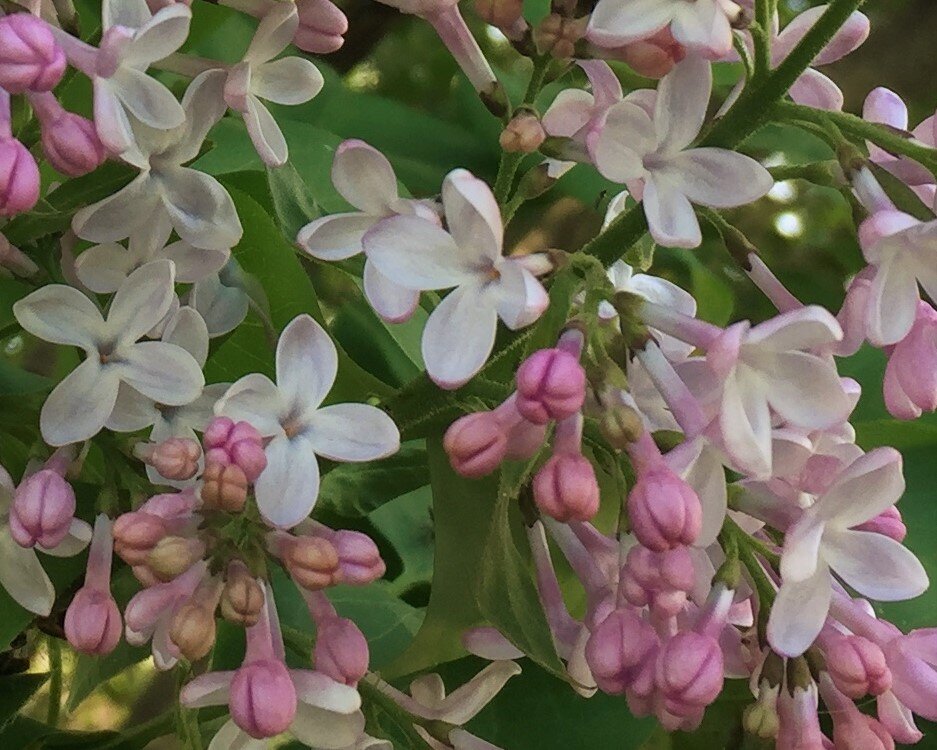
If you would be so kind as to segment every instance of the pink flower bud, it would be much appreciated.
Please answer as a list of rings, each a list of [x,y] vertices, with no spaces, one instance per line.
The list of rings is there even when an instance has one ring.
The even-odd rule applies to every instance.
[[[37,163],[27,149],[16,139],[0,135],[0,216],[12,216],[32,209],[39,199],[40,179]]]
[[[545,424],[552,419],[561,420],[572,416],[581,409],[585,398],[585,372],[576,357],[570,353],[559,349],[544,349],[534,353],[519,367],[516,378],[518,392],[517,409],[525,419],[536,424]]]
[[[9,526],[12,537],[20,546],[29,548],[37,545],[49,549],[58,546],[67,535],[75,512],[76,501],[73,489],[63,477],[53,470],[42,469],[23,481],[15,491],[9,517]]]
[[[231,716],[237,726],[253,738],[260,739],[276,736],[289,728],[296,714],[297,700],[295,688],[285,665],[277,659],[262,659],[245,664],[237,670],[230,685],[229,706]]]
[[[195,440],[185,438],[173,437],[157,444],[139,443],[134,449],[134,454],[148,465],[153,467],[162,476],[169,480],[182,481],[192,478],[198,471],[198,461],[201,456],[201,448]]]
[[[832,679],[837,688],[848,697],[858,699],[868,695],[880,695],[891,688],[892,675],[887,665],[885,655],[879,646],[866,638],[856,635],[851,635],[836,638],[825,650],[827,666]]]
[[[585,657],[598,687],[606,693],[621,694],[630,689],[643,673],[653,666],[654,658],[659,646],[658,636],[652,627],[631,610],[622,608],[612,612],[593,630],[585,646]]]
[[[637,607],[649,606],[659,617],[672,617],[681,612],[686,604],[688,594],[695,586],[695,571],[692,558],[687,547],[679,547],[662,552],[656,552],[637,544],[629,551],[621,573],[620,586],[627,601]]]
[[[354,622],[345,618],[332,617],[319,624],[313,656],[315,668],[338,682],[354,687],[366,675],[369,665],[369,651],[367,641],[361,631]]]
[[[537,473],[533,481],[534,499],[540,511],[561,522],[567,522],[572,520],[585,521],[591,520],[598,511],[600,502],[600,491],[592,464],[582,454],[570,451],[563,451],[552,456]]]
[[[85,586],[76,593],[65,614],[64,629],[69,644],[79,652],[92,655],[106,655],[115,649],[120,640],[122,625],[121,617],[116,602],[110,593]]]
[[[52,93],[45,92],[29,96],[30,101],[41,122],[41,140],[44,154],[52,166],[60,173],[68,176],[75,177],[90,173],[105,161],[107,153],[97,134],[94,123],[79,115],[66,111]]]
[[[898,419],[915,419],[925,412],[933,412],[937,407],[937,311],[924,301],[918,303],[917,316],[909,333],[893,347],[885,373],[884,384],[885,403],[890,413]]]
[[[667,711],[676,716],[686,716],[693,715],[713,702],[722,690],[724,678],[723,654],[717,641],[707,636],[690,631],[679,633],[665,642],[658,656],[656,678]]]
[[[339,559],[339,568],[342,582],[354,585],[364,585],[380,578],[386,572],[386,566],[380,555],[378,548],[371,538],[364,533],[348,530],[334,531],[329,540],[337,551]]]
[[[206,550],[205,544],[201,539],[176,536],[168,536],[159,540],[146,557],[145,563],[158,579],[162,581],[169,581],[187,570],[196,562],[202,558]]]
[[[28,91],[49,91],[56,86],[61,79],[66,67],[66,58],[46,23],[40,19],[28,13],[15,13],[0,18],[0,86],[12,94],[20,94]]]
[[[136,511],[123,514],[115,520],[112,531],[115,542],[115,552],[128,564],[134,566],[143,565],[149,553],[158,542],[168,534],[168,524],[164,519],[143,511]]]
[[[835,721],[838,716],[834,713],[834,725],[833,740],[836,750],[895,750],[895,741],[880,722],[873,717],[860,714],[857,709],[856,714],[852,714],[845,720]]]
[[[325,538],[310,536],[291,537],[286,534],[281,544],[280,556],[291,576],[298,585],[310,591],[317,591],[337,583],[340,579],[340,563],[338,553],[334,545]]]
[[[680,44],[675,41],[668,26],[651,37],[627,44],[621,47],[603,51],[607,56],[624,62],[640,75],[651,78],[660,79],[669,73],[677,63],[685,57],[686,51]]]
[[[241,469],[248,483],[254,483],[268,463],[263,448],[263,439],[257,430],[250,424],[244,421],[236,423],[225,417],[213,419],[202,438],[206,449],[206,463],[224,466],[234,465]]]
[[[535,114],[527,112],[516,115],[507,125],[500,135],[499,142],[504,151],[516,153],[533,153],[543,144],[547,135],[539,118]]]
[[[692,545],[699,536],[702,520],[702,510],[699,498],[690,486],[665,465],[661,464],[640,473],[637,481],[629,493],[627,505],[633,531],[641,544],[650,549],[660,552],[684,545]]]
[[[233,420],[227,417],[222,416],[220,417],[215,417],[207,426],[203,434],[203,444],[206,452],[214,448],[223,448],[227,442],[228,438],[232,431],[235,424]]]
[[[473,478],[483,477],[495,471],[504,459],[507,449],[507,436],[498,418],[491,412],[477,412],[462,417],[452,424],[446,432],[443,443],[446,452],[455,471],[464,477]]]
[[[343,36],[348,30],[348,20],[344,13],[330,0],[297,0],[296,4],[299,14],[299,27],[292,42],[299,48],[312,54],[326,54],[334,52],[341,48],[344,42]]]
[[[903,542],[907,535],[907,528],[903,521],[902,515],[896,506],[892,506],[876,517],[856,527],[857,530],[869,531],[881,534],[890,538],[898,542]]]
[[[206,466],[201,478],[202,482],[199,492],[203,505],[207,508],[217,510],[223,510],[230,513],[237,513],[242,511],[246,503],[248,490],[248,480],[243,470],[237,464],[217,462],[215,453],[223,449],[211,449],[206,456]]]

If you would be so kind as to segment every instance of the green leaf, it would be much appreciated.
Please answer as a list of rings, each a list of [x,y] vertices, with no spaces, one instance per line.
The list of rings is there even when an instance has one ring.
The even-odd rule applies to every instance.
[[[467,729],[495,745],[513,750],[593,750],[597,748],[613,748],[617,750],[635,750],[641,747],[657,725],[653,718],[637,719],[629,713],[625,699],[600,693],[589,699],[580,696],[566,683],[559,680],[529,661],[522,660],[523,673],[509,680],[498,696],[467,724]],[[484,662],[474,657],[443,666],[440,671],[450,690],[463,684],[484,667]],[[710,749],[723,748],[723,745],[712,745]]]
[[[10,362],[4,354],[0,352],[0,396],[18,396],[33,393],[38,393],[50,390],[54,384],[50,379],[35,374],[22,369]]]
[[[0,726],[5,725],[45,683],[49,677],[49,673],[25,673],[21,674],[3,676],[3,688],[0,692]]]
[[[476,600],[471,594],[476,588],[484,557],[489,521],[495,509],[497,494],[497,479],[467,480],[456,474],[450,466],[440,438],[427,440],[427,450],[433,493],[433,515],[435,523],[434,571],[431,592],[425,620],[410,647],[382,671],[386,676],[399,676],[423,670],[465,654],[460,638],[462,631],[479,623],[482,619]]]
[[[15,321],[12,311],[13,304],[31,292],[31,287],[14,279],[0,277],[0,329],[4,328]]]
[[[127,744],[112,744],[118,736],[115,732],[83,732],[59,730],[47,724],[22,716],[17,716],[0,731],[0,742],[6,748],[28,748],[32,749],[45,748],[61,748],[65,750],[76,750],[80,748],[92,748],[99,750],[104,747],[114,750],[139,750],[145,743],[133,745]]]
[[[323,476],[318,503],[341,516],[356,517],[364,516],[392,500],[428,484],[430,480],[426,450],[421,441],[403,444],[398,453],[388,458],[361,464],[339,464]]]
[[[540,349],[554,346],[563,328],[568,321],[574,297],[580,286],[579,280],[571,270],[567,269],[557,274],[553,279],[549,291],[550,303],[546,311],[533,327],[529,338],[524,347],[524,357]]]
[[[538,24],[549,15],[551,4],[550,0],[523,0],[523,16],[530,24],[534,25]]]
[[[517,647],[539,665],[559,678],[566,680],[565,667],[557,654],[552,636],[535,583],[535,576],[530,548],[525,536],[524,525],[517,500],[521,484],[525,482],[537,460],[525,464],[508,464],[502,471],[497,504],[492,516],[487,540],[482,559],[482,568],[476,592],[481,612],[489,623],[495,627]]]
[[[281,167],[275,168],[267,167],[267,180],[281,230],[287,238],[295,238],[301,228],[320,215],[320,211],[310,196],[308,187],[291,161]]]

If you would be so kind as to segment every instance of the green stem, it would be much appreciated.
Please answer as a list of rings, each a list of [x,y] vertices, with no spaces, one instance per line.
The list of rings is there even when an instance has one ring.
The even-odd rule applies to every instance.
[[[735,104],[710,132],[701,145],[728,148],[736,146],[769,121],[772,113],[771,105],[781,99],[844,24],[852,13],[864,4],[864,0],[832,0],[826,11],[789,55],[769,75],[745,89]]]
[[[912,137],[878,124],[868,122],[855,115],[842,112],[828,112],[789,102],[778,102],[774,107],[774,112],[781,118],[787,120],[799,120],[823,127],[831,123],[843,133],[859,140],[866,140],[891,153],[907,156],[917,161],[930,171],[937,172],[937,149],[931,148],[915,141]]]
[[[175,715],[176,732],[185,750],[202,750],[203,746],[198,719],[198,709],[187,709],[179,702],[176,708]],[[180,666],[177,670],[178,684],[179,690],[191,674],[188,667],[184,668]]]
[[[144,747],[152,740],[165,735],[171,732],[174,718],[174,711],[168,711],[144,723],[131,727],[121,729],[119,734],[98,747],[98,750],[110,750],[114,748],[131,746],[136,747]]]
[[[63,679],[62,650],[61,641],[57,638],[49,637],[47,642],[50,671],[47,722],[51,727],[57,727],[60,717],[62,698]]]
[[[835,159],[798,165],[786,165],[770,168],[769,171],[776,182],[800,179],[819,185],[838,189],[846,184],[841,166]]]
[[[771,71],[771,23],[767,0],[756,0],[756,23],[751,26],[750,30],[754,44],[754,81],[759,81],[768,75]]]

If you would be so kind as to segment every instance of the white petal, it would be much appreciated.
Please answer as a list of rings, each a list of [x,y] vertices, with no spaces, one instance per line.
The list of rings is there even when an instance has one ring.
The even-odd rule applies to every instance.
[[[298,415],[310,415],[322,403],[334,383],[338,368],[338,357],[336,347],[326,331],[310,315],[300,315],[290,322],[280,335],[276,353],[277,384],[283,400]]]
[[[329,261],[343,260],[362,252],[362,241],[365,234],[379,219],[369,213],[355,212],[325,216],[308,224],[299,231],[297,241],[303,250],[313,257]]]
[[[279,528],[288,529],[298,524],[309,516],[317,500],[319,488],[319,469],[312,445],[302,434],[291,439],[284,436],[275,437],[266,447],[267,466],[258,478],[255,487],[258,509],[267,522]]]
[[[407,289],[392,281],[382,274],[369,259],[365,264],[363,278],[363,285],[365,296],[377,314],[386,321],[393,323],[399,323],[408,320],[413,314],[419,304],[420,295],[419,291]]]
[[[247,131],[258,154],[265,164],[276,167],[285,164],[288,158],[288,147],[282,131],[271,113],[257,97],[250,94],[247,98],[247,110],[243,113],[243,117]]]
[[[226,249],[207,249],[197,248],[183,241],[179,241],[166,246],[162,251],[162,256],[172,261],[175,265],[177,282],[185,284],[196,283],[221,270],[230,259],[230,251]]]
[[[360,462],[383,458],[397,452],[400,445],[399,431],[391,418],[378,408],[366,404],[347,403],[327,406],[316,411],[309,419],[305,435],[316,454],[332,460]]]
[[[152,13],[144,0],[102,0],[102,25],[105,30],[117,25],[123,26],[129,29],[137,29],[145,25],[152,18]]]
[[[124,58],[125,64],[143,69],[150,64],[164,59],[181,47],[188,37],[192,13],[189,7],[184,2],[161,7],[147,22],[140,27]]]
[[[464,263],[470,265],[490,263],[501,255],[503,231],[500,209],[488,185],[463,169],[457,169],[446,176],[442,189],[442,199],[449,231],[459,248]]]
[[[551,136],[571,138],[580,130],[588,124],[595,102],[593,95],[581,89],[568,88],[560,92],[542,118],[542,124],[546,132]]]
[[[245,421],[251,423],[263,436],[267,437],[283,433],[280,421],[280,414],[286,410],[278,387],[265,375],[254,373],[243,377],[232,385],[216,405],[216,413],[230,418],[236,421]]]
[[[189,353],[178,346],[160,341],[146,341],[129,346],[123,356],[119,371],[120,378],[144,395],[160,403],[175,406],[189,403],[199,396],[204,385],[204,378],[199,365]]]
[[[905,337],[912,327],[920,297],[914,267],[910,258],[900,255],[879,266],[873,279],[869,303],[869,336],[871,341],[877,345],[886,345],[896,343]]]
[[[468,285],[452,291],[429,316],[422,336],[422,355],[430,378],[443,388],[452,389],[460,387],[482,368],[491,353],[494,345],[497,325],[497,313],[493,305],[487,303],[479,286]],[[458,341],[458,346],[453,346],[454,341]]]
[[[809,67],[795,82],[789,91],[791,98],[797,103],[805,106],[832,111],[838,111],[842,109],[844,102],[844,96],[837,84],[824,74]]]
[[[182,307],[174,315],[165,328],[162,338],[164,342],[177,345],[189,353],[200,366],[204,366],[209,350],[209,337],[207,327],[204,320],[198,312],[190,307]]]
[[[623,3],[618,0],[600,0],[591,16],[587,34],[589,39],[604,46],[617,46],[651,36],[671,22],[674,14],[673,3],[661,2],[661,0],[634,0],[629,3]]]
[[[55,592],[51,582],[42,567],[34,550],[21,547],[11,537],[8,526],[4,523],[0,528],[0,583],[20,606],[33,613],[44,617],[50,614],[55,598]]]
[[[89,544],[92,538],[92,528],[88,523],[73,517],[68,532],[61,542],[55,548],[47,548],[36,545],[44,553],[56,557],[72,557],[81,553]]]
[[[49,445],[60,446],[85,440],[95,435],[102,429],[116,402],[119,380],[113,368],[103,368],[96,358],[89,358],[82,363],[56,386],[44,403],[40,416],[40,425],[43,438]]]
[[[152,221],[154,213],[160,210],[158,192],[152,181],[149,172],[143,172],[118,192],[96,203],[81,209],[73,217],[72,228],[77,236],[92,242],[112,242],[126,238]]]
[[[761,370],[767,382],[767,396],[770,406],[786,421],[799,427],[819,429],[832,427],[845,421],[852,410],[853,404],[843,389],[842,383],[833,363],[813,355],[801,352],[783,352],[766,359],[772,367]]]
[[[710,62],[696,55],[690,55],[678,64],[660,83],[654,113],[654,123],[659,139],[658,151],[665,154],[673,154],[682,150],[695,140],[702,127],[712,88],[712,71]]]
[[[75,271],[82,284],[95,293],[110,294],[116,291],[120,285],[137,266],[138,259],[133,253],[117,243],[105,243],[88,248],[75,260]]]
[[[96,350],[96,342],[104,333],[104,321],[98,309],[90,299],[76,289],[68,286],[54,284],[42,287],[14,304],[12,309],[17,321],[25,330],[43,340],[58,344],[79,346],[89,352]]]
[[[810,647],[820,632],[827,617],[832,593],[831,576],[826,566],[820,566],[811,578],[794,583],[784,583],[779,590],[771,611],[767,632],[769,642],[778,653],[790,657],[799,656]]]
[[[721,411],[719,416],[721,432],[726,448],[735,464],[741,469],[757,477],[768,477],[771,472],[771,429],[770,414],[766,398],[757,377],[736,371],[726,380]]]
[[[509,259],[499,266],[501,277],[498,287],[498,315],[509,329],[518,330],[531,324],[540,318],[549,305],[549,297],[543,286],[531,272],[518,263]]]
[[[273,6],[271,10],[266,13],[258,27],[243,60],[253,63],[264,62],[271,60],[288,46],[298,30],[300,23],[299,15],[295,4],[291,3],[281,6]]]
[[[185,120],[185,112],[173,94],[163,84],[139,70],[123,65],[110,79],[110,89],[131,115],[144,124],[155,129],[169,129],[182,125]]]
[[[183,97],[182,106],[185,113],[185,122],[183,127],[167,135],[170,143],[164,144],[161,156],[169,164],[184,164],[196,158],[209,131],[226,114],[227,108],[223,93],[227,75],[225,70],[212,69],[199,75],[189,84]]]
[[[597,139],[593,154],[596,166],[602,175],[611,180],[621,183],[643,176],[645,172],[642,158],[655,150],[656,138],[653,122],[645,111],[631,102],[623,101],[612,107],[608,113],[605,126],[601,131]]]
[[[394,216],[380,221],[364,235],[363,246],[368,257],[382,273],[391,280],[408,288],[423,290],[445,289],[475,280],[477,272],[464,263],[460,250],[452,236],[433,222],[412,216]]]
[[[899,601],[915,598],[927,590],[929,583],[926,571],[915,555],[900,543],[884,535],[872,532],[848,530],[844,531],[828,531],[824,537],[823,554],[832,569],[851,587],[862,595],[878,601]]]
[[[704,445],[697,458],[683,477],[694,490],[700,499],[703,512],[701,533],[694,545],[705,549],[715,542],[725,520],[728,498],[725,471],[716,451]]]
[[[811,305],[779,315],[750,329],[745,341],[745,345],[752,344],[775,351],[806,350],[828,346],[842,339],[842,330],[838,322],[826,309]]]
[[[323,76],[311,61],[296,56],[284,58],[258,66],[252,71],[251,90],[257,96],[266,100],[285,105],[298,105],[309,101],[320,92],[324,84]]]
[[[905,487],[900,453],[890,447],[880,447],[858,458],[840,474],[835,483],[817,502],[816,511],[820,517],[841,530],[857,526],[873,518],[896,503],[904,493]]]
[[[814,575],[818,567],[824,567],[820,560],[820,548],[825,528],[823,521],[818,519],[812,514],[807,514],[791,527],[785,536],[784,547],[780,569],[783,582],[797,582],[806,580]]]
[[[701,244],[702,240],[701,230],[690,200],[682,193],[678,182],[671,177],[654,175],[646,180],[643,201],[644,208],[650,232],[656,243],[668,247],[695,248]]]
[[[317,708],[324,711],[347,715],[355,713],[361,707],[361,697],[355,688],[335,681],[324,674],[313,670],[292,670],[290,674],[296,690],[298,702],[307,706]]]
[[[675,3],[679,9],[675,15],[671,30],[675,40],[685,47],[704,53],[708,58],[720,59],[732,50],[732,29],[728,19],[726,7],[718,0],[694,0],[694,3]]]
[[[726,208],[748,204],[766,195],[775,183],[769,172],[755,160],[747,156],[723,149],[713,148],[700,148],[683,152],[669,159],[665,172],[673,175],[673,179],[678,182],[681,191],[695,204],[719,208]]]
[[[364,717],[359,711],[349,714],[341,714],[300,703],[297,708],[296,716],[289,730],[301,743],[324,750],[339,750],[354,746],[366,727]]]
[[[160,414],[156,408],[153,400],[143,395],[125,383],[120,383],[118,394],[114,407],[105,424],[106,428],[115,432],[136,432],[152,425],[160,418]]]
[[[98,136],[109,152],[120,155],[125,160],[141,168],[146,168],[146,157],[136,145],[133,130],[128,116],[109,79],[95,78],[93,82],[93,115]]]
[[[238,243],[242,235],[242,228],[232,199],[222,185],[213,177],[193,169],[183,168],[170,168],[161,174],[163,204],[170,217],[176,231],[183,240],[196,247],[219,250],[229,249]]]
[[[107,323],[108,330],[122,343],[131,343],[142,337],[160,321],[169,310],[174,298],[175,267],[169,260],[158,260],[146,264],[130,274],[115,294],[108,312]]]
[[[521,669],[514,661],[501,661],[491,663],[469,681],[450,693],[442,703],[438,719],[457,725],[466,723],[482,710],[500,691],[511,678],[521,673]]]
[[[339,193],[353,206],[363,212],[375,216],[389,215],[398,199],[397,179],[392,166],[384,155],[363,141],[351,138],[341,143],[336,151],[332,169],[332,180]]]
[[[188,682],[182,689],[179,697],[182,704],[188,708],[198,708],[210,706],[223,705],[227,703],[232,679],[234,675],[234,671],[225,671],[223,672],[209,672],[201,675]]]
[[[235,329],[246,317],[249,310],[250,300],[247,294],[240,288],[223,284],[218,274],[213,274],[195,284],[189,295],[188,304],[195,308],[204,319],[211,337],[224,335]]]
[[[233,719],[229,719],[214,736],[208,746],[208,750],[264,750],[269,744],[267,739],[254,739],[244,732],[234,723]]]

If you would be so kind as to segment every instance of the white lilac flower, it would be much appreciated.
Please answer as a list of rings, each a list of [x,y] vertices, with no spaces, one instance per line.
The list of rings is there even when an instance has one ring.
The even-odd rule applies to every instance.
[[[313,63],[303,58],[295,56],[274,59],[289,45],[299,28],[300,18],[295,2],[274,3],[263,17],[242,60],[229,68],[210,71],[207,75],[223,83],[223,102],[243,116],[247,131],[260,157],[267,165],[280,166],[286,163],[288,156],[287,143],[279,126],[263,101],[286,105],[303,104],[315,97],[323,87],[324,79]]]
[[[465,383],[483,367],[493,349],[499,317],[512,331],[522,328],[536,321],[547,307],[548,296],[534,274],[549,271],[549,263],[541,256],[503,257],[503,227],[499,208],[488,186],[465,170],[458,169],[449,174],[443,183],[442,196],[448,232],[435,223],[415,216],[394,216],[381,221],[364,236],[365,254],[382,274],[397,284],[411,289],[438,290],[455,287],[430,315],[422,336],[422,353],[429,376],[443,388],[457,388]]]
[[[266,447],[267,465],[255,486],[259,509],[266,520],[281,528],[293,527],[307,517],[316,503],[320,480],[317,455],[335,461],[363,462],[385,457],[399,450],[399,433],[391,418],[375,407],[357,402],[321,406],[336,379],[338,364],[337,350],[325,330],[307,314],[293,320],[281,333],[276,352],[276,384],[263,374],[247,375],[232,385],[216,406],[216,414],[249,422],[264,436],[272,438]]]
[[[82,252],[75,262],[75,271],[82,284],[95,293],[108,294],[115,292],[131,272],[151,261],[163,258],[173,261],[176,271],[176,283],[195,283],[219,271],[226,263],[230,255],[229,249],[200,249],[180,240],[169,243],[172,227],[168,217],[162,214],[152,223],[141,228],[131,235],[127,247],[115,242],[110,242],[93,246]]]
[[[231,276],[240,272],[232,269],[232,260],[220,272],[212,274],[194,284],[187,297],[187,304],[195,309],[203,318],[207,326],[210,337],[214,338],[231,332],[244,321],[250,309],[250,297],[240,285],[226,282],[232,281]]]
[[[36,549],[46,554],[58,557],[69,557],[79,554],[90,542],[92,531],[88,524],[78,519],[73,519],[67,535],[55,548],[29,548],[20,546],[11,536],[8,520],[15,487],[11,478],[4,467],[0,466],[0,584],[20,606],[32,613],[42,616],[50,615],[55,599],[55,591],[37,556]]]
[[[114,409],[106,424],[107,429],[117,432],[134,432],[151,427],[149,438],[153,443],[159,443],[173,437],[182,437],[198,441],[196,432],[201,432],[214,417],[213,406],[224,394],[230,384],[214,384],[205,386],[199,396],[189,403],[172,406],[160,403],[144,395],[125,383],[121,383]],[[181,347],[189,353],[200,367],[204,367],[209,352],[209,333],[204,320],[194,308],[186,306],[180,308],[169,320],[161,337],[161,341]],[[191,482],[175,482],[162,477],[154,467],[147,465],[148,478],[154,483],[182,487]]]
[[[54,26],[53,31],[72,63],[92,79],[94,119],[99,136],[107,148],[115,154],[122,154],[134,146],[135,136],[132,120],[137,120],[152,128],[163,130],[182,126],[187,117],[175,97],[164,85],[144,72],[150,65],[166,58],[182,46],[188,36],[192,13],[185,3],[168,4],[153,13],[144,0],[102,0],[102,39],[98,49],[91,48]]]
[[[62,285],[46,285],[15,304],[13,310],[17,320],[25,330],[40,338],[53,343],[81,348],[87,355],[84,361],[55,387],[42,407],[40,425],[44,440],[51,445],[59,446],[88,439],[101,430],[113,412],[121,383],[125,383],[155,401],[173,406],[189,403],[198,397],[205,383],[200,366],[184,348],[166,342],[138,341],[164,317],[173,301],[174,270],[171,261],[159,259],[130,274],[113,298],[106,319],[90,299],[74,288]]]
[[[781,563],[781,585],[772,609],[768,627],[768,638],[774,649],[787,656],[799,656],[814,642],[826,619],[834,585],[833,573],[863,596],[880,601],[904,600],[919,596],[928,586],[927,574],[913,553],[898,542],[882,534],[854,529],[894,505],[904,492],[901,455],[891,448],[878,448],[854,461],[786,533]]]
[[[183,124],[170,130],[158,130],[141,123],[133,123],[137,143],[120,157],[140,170],[140,174],[117,193],[77,212],[72,223],[74,233],[83,239],[100,243],[113,242],[132,236],[166,217],[181,239],[194,247],[212,250],[228,250],[240,240],[242,229],[234,204],[224,187],[213,177],[197,170],[183,166],[197,157],[208,132],[223,116],[225,107],[219,87],[224,83],[206,73],[199,76],[190,84],[183,99],[186,118]]]
[[[632,194],[643,203],[652,237],[660,245],[691,248],[701,244],[701,230],[693,208],[694,204],[718,208],[734,207],[750,203],[765,195],[774,186],[770,173],[754,159],[726,149],[704,147],[688,148],[697,137],[703,125],[712,87],[711,63],[698,57],[688,57],[661,81],[652,116],[634,101],[622,101],[611,108],[594,147],[595,165],[605,177],[619,183],[627,183]]]
[[[310,255],[321,260],[335,261],[349,258],[363,251],[362,241],[365,234],[381,219],[397,215],[415,215],[438,223],[435,210],[427,201],[407,199],[400,197],[393,167],[384,155],[363,141],[353,139],[342,142],[336,151],[332,169],[332,179],[337,191],[358,211],[329,215],[315,220],[301,229],[297,238],[298,245]],[[366,260],[363,277],[365,295],[377,313],[390,322],[402,322],[411,316],[419,303],[419,292],[396,284],[378,270],[373,262]]]
[[[724,56],[732,47],[732,23],[740,16],[741,8],[730,0],[618,0],[600,0],[591,15],[587,35],[590,40],[604,47],[617,47],[647,38],[668,27],[676,41],[687,48],[714,58]]]
[[[811,350],[829,345],[841,339],[842,332],[836,320],[824,308],[806,307],[779,316],[753,327],[745,321],[729,327],[707,350],[707,362],[724,381],[719,421],[723,444],[734,465],[754,477],[767,478],[772,474],[772,411],[789,424],[808,429],[823,429],[835,426],[846,420],[853,406],[831,359],[814,354]]]

